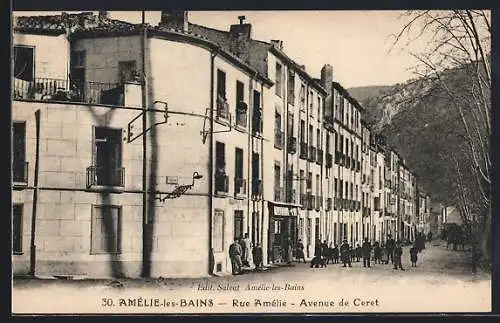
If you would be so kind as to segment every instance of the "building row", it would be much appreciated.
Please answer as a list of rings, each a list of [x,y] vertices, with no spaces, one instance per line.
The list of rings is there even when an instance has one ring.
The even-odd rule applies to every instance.
[[[355,246],[365,240],[384,242],[388,234],[401,241],[412,241],[417,233],[429,231],[430,199],[419,187],[417,178],[399,154],[373,133],[364,119],[365,110],[334,78],[333,67],[327,64],[322,69],[320,78],[315,78],[284,52],[282,41],[263,42],[252,38],[251,24],[245,23],[243,17],[226,32],[191,23],[185,11],[163,12],[158,25],[136,24],[110,19],[105,12],[16,18],[13,30],[12,126],[13,136],[13,269],[15,274],[82,274],[95,277],[130,276],[195,277],[232,271],[228,249],[234,238],[248,234],[253,244],[263,246],[265,265],[284,262],[284,249],[289,239],[295,244],[300,238],[305,246],[306,259],[312,257],[319,240],[338,245],[345,239]]]

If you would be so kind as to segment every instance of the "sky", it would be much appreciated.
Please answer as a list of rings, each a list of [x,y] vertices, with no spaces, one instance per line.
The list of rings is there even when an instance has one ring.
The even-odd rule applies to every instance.
[[[410,47],[399,45],[394,47],[394,35],[398,34],[406,21],[401,16],[403,11],[189,11],[189,22],[228,31],[230,26],[239,22],[237,17],[242,15],[246,17],[245,22],[252,24],[252,38],[268,42],[272,39],[283,40],[283,50],[299,64],[306,66],[306,70],[311,76],[319,78],[321,69],[324,64],[333,65],[334,79],[346,88],[371,85],[390,85],[403,82],[415,76],[411,68],[418,63],[409,53],[421,50],[426,44],[413,42]],[[141,11],[110,11],[109,16],[113,19],[119,19],[137,23],[141,22]],[[154,26],[158,23],[162,14],[158,11],[147,11],[145,20]],[[58,14],[61,12],[14,12],[14,15]]]

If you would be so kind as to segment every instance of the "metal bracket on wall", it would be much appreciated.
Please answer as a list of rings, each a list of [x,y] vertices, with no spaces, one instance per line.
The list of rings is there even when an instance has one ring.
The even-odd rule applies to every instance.
[[[213,117],[209,115],[211,110],[210,108],[207,108],[205,112],[204,120],[203,129],[200,133],[202,137],[202,144],[206,142],[207,135],[211,132],[208,130],[206,130],[206,124],[207,120],[213,119]],[[232,114],[228,113],[228,122],[217,122],[220,124],[224,125],[228,127],[226,130],[212,131],[213,135],[215,133],[220,133],[231,132],[232,130],[231,115]]]

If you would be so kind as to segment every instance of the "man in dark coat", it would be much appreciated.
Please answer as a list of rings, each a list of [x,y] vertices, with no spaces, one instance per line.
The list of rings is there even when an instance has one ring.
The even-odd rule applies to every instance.
[[[238,237],[235,237],[234,242],[230,245],[229,250],[229,254],[231,262],[233,275],[238,275],[242,273],[242,259],[241,261],[242,250]]]
[[[366,237],[362,245],[361,250],[363,261],[363,267],[370,267],[370,258],[372,249],[372,245],[371,244],[368,240]]]
[[[378,263],[379,265],[382,261],[382,249],[378,241],[374,243],[374,263],[376,264]]]
[[[418,250],[416,246],[415,245],[410,249],[409,254],[410,252],[410,257],[411,265],[412,267],[416,267],[416,265],[418,258]]]
[[[322,259],[324,259],[328,264],[329,254],[329,248],[326,240],[324,240],[321,244],[321,255]]]
[[[333,250],[333,259],[335,264],[337,264],[339,261],[339,249],[337,245],[338,244],[335,244]]]
[[[393,269],[400,269],[403,271],[404,271],[401,260],[403,252],[400,241],[396,242],[394,250],[394,265]]]
[[[389,233],[386,243],[386,250],[390,259],[391,263],[394,263],[394,256],[393,254],[395,246],[395,242],[391,235]]]
[[[261,245],[260,247],[260,243],[257,243],[255,247],[252,250],[252,256],[255,267],[258,271],[262,266],[263,256],[263,251]]]
[[[345,268],[348,263],[349,267],[352,267],[351,263],[351,259],[350,248],[348,243],[346,239],[345,239],[340,247],[341,259],[342,263]]]
[[[305,264],[306,263],[304,251],[304,246],[301,239],[299,239],[296,246],[296,257],[299,262],[300,262],[301,258]]]
[[[433,232],[429,231],[427,237],[427,239],[429,243],[432,242],[432,233]]]

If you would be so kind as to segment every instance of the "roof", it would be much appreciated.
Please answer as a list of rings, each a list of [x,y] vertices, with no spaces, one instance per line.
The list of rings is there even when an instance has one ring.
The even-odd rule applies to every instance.
[[[265,46],[267,50],[286,62],[301,76],[310,82],[318,90],[326,96],[327,92],[316,79],[303,70],[302,66],[289,57],[286,53],[274,44],[259,40],[254,39],[250,39],[249,46]],[[232,39],[229,31],[220,30],[196,24],[189,23],[189,29],[195,30],[199,33],[203,33],[204,36],[217,43],[228,51],[230,51]],[[258,68],[256,65],[254,68]],[[261,71],[262,74],[265,71]]]
[[[118,20],[110,19],[106,17],[101,17],[90,12],[75,14],[66,14],[46,16],[33,16],[17,17],[14,28],[15,32],[58,35],[68,33],[71,39],[78,39],[102,37],[124,36],[139,35],[143,30],[143,24],[134,24]],[[148,37],[157,36],[161,38],[166,38],[187,41],[215,50],[227,59],[250,74],[256,75],[257,79],[269,85],[275,84],[266,76],[261,74],[254,68],[235,55],[211,40],[207,37],[193,32],[187,32],[180,29],[168,28],[164,26],[157,26],[153,27],[147,24],[146,25]]]
[[[93,30],[114,31],[118,30],[123,31],[131,31],[139,28],[141,24],[133,24],[128,22],[101,17],[95,15],[91,12],[82,12],[84,13],[72,14],[63,13],[60,15],[33,16],[22,16],[14,18],[14,31],[22,33],[48,34],[57,35],[68,33],[66,32],[73,33],[78,31]]]
[[[332,82],[334,88],[338,90],[344,98],[345,98],[352,104],[361,111],[365,111],[365,110],[358,101],[349,94],[349,93],[340,83],[336,82]]]

